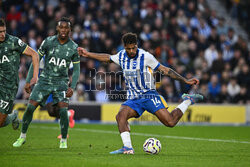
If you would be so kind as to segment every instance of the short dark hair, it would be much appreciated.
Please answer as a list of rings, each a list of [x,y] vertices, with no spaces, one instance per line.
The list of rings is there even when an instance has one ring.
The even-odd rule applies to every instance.
[[[67,17],[62,17],[58,22],[58,26],[60,22],[67,22],[70,26],[71,28],[72,25],[69,18]]]
[[[2,27],[6,26],[5,20],[2,18],[0,18],[0,26]]]
[[[131,44],[137,44],[137,35],[133,33],[129,32],[130,33],[127,33],[122,36],[122,40],[124,45]]]

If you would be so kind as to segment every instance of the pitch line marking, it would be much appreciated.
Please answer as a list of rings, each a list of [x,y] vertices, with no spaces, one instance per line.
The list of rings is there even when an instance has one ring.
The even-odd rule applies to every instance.
[[[229,140],[218,139],[200,138],[189,137],[179,136],[160,135],[155,134],[141,133],[131,133],[131,135],[142,136],[155,137],[159,137],[175,139],[191,140],[202,141],[219,142],[233,143],[237,143],[250,144],[250,142],[248,141]],[[113,131],[101,130],[93,129],[75,128],[74,128],[70,130],[73,130],[87,132],[100,133],[117,134],[117,135],[120,133]],[[60,128],[55,127],[37,126],[32,126],[31,127],[35,128],[50,129],[57,130]]]

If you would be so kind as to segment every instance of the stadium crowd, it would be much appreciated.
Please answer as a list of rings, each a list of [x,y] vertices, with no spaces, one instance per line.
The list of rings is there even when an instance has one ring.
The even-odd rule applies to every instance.
[[[208,8],[204,0],[17,0],[15,1],[1,1],[0,17],[5,18],[8,26],[7,31],[8,33],[19,37],[34,49],[37,50],[43,40],[48,36],[56,34],[55,26],[58,20],[63,16],[67,16],[71,19],[72,25],[72,39],[81,46],[92,52],[99,52],[115,54],[122,49],[121,38],[122,34],[129,32],[133,32],[137,34],[139,39],[139,46],[153,54],[161,63],[174,69],[180,74],[189,79],[194,76],[201,80],[199,87],[190,87],[177,81],[170,80],[168,77],[163,77],[158,73],[156,74],[157,88],[160,94],[164,96],[167,102],[178,102],[182,93],[187,92],[198,92],[204,95],[206,103],[238,103],[243,104],[250,103],[250,53],[247,47],[247,41],[242,37],[238,35],[236,30],[225,24],[224,18],[216,16],[216,12]],[[106,96],[109,95],[124,95],[124,82],[120,83],[121,73],[118,66],[114,64],[102,64],[93,60],[87,59],[81,57],[81,72],[79,82],[71,101],[95,101],[99,102],[118,101],[123,100],[122,96]],[[25,80],[31,60],[24,56],[21,59],[19,74],[20,78],[19,89],[17,95],[17,99],[27,99],[28,97],[24,90]],[[98,91],[87,91],[94,89]]]

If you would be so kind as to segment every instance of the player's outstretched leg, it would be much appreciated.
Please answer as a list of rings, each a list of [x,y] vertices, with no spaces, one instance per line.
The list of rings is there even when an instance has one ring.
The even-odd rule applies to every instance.
[[[29,103],[24,114],[23,119],[22,129],[20,137],[19,137],[15,143],[13,143],[13,147],[21,147],[26,141],[26,133],[28,129],[28,127],[31,121],[32,121],[33,113],[35,110],[38,104],[36,101],[37,105],[35,107],[33,104]]]
[[[67,111],[67,108],[60,108],[60,124],[62,137],[60,141],[60,145],[59,148],[67,148],[67,136],[69,123]]]
[[[110,154],[134,154],[134,150],[132,146],[130,135],[130,128],[128,123],[128,119],[134,117],[138,116],[135,110],[134,110],[128,106],[122,105],[119,112],[116,117],[116,119],[118,126],[121,138],[123,143],[123,147],[120,149],[110,152]]]
[[[159,110],[155,112],[155,114],[157,117],[165,126],[170,127],[174,127],[178,122],[181,118],[190,105],[191,105],[197,102],[202,100],[203,98],[203,96],[199,94],[191,94],[193,95],[187,94],[183,94],[182,96],[183,102],[176,107],[172,112],[168,112],[168,111],[166,108],[160,109]]]
[[[68,110],[69,126],[71,128],[73,128],[75,126],[75,122],[74,117],[75,111],[73,109],[69,109],[71,110]],[[62,137],[62,135],[61,134],[56,138],[61,139]],[[67,134],[67,138],[69,138],[69,134]]]

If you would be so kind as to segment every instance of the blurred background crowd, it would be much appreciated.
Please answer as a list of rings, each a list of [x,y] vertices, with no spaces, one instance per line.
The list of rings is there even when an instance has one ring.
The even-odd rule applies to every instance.
[[[115,54],[122,49],[121,36],[127,32],[135,32],[138,36],[139,42],[138,46],[152,53],[163,65],[174,68],[178,73],[187,78],[196,77],[201,80],[199,87],[192,87],[166,77],[156,74],[157,88],[160,94],[164,96],[167,102],[179,102],[181,94],[185,92],[195,93],[199,92],[205,96],[204,102],[209,103],[238,103],[243,104],[250,103],[250,74],[249,70],[250,60],[250,54],[247,43],[249,39],[238,34],[236,29],[226,24],[224,17],[218,16],[215,10],[208,8],[205,0],[17,0],[13,1],[1,0],[0,17],[6,18],[7,26],[7,32],[20,38],[34,49],[37,50],[44,39],[48,36],[56,34],[55,28],[58,20],[63,16],[70,17],[72,24],[72,31],[71,36],[73,40],[81,46],[92,52],[102,52],[111,54]],[[125,94],[124,89],[124,83],[120,84],[121,73],[114,73],[121,69],[115,64],[107,64],[88,59],[81,57],[81,72],[79,82],[71,101],[95,101],[99,102],[118,101],[122,101],[122,98],[106,98],[106,94]],[[249,27],[249,3],[242,5],[239,0],[225,0],[224,5],[231,14],[232,18],[240,20],[242,27]],[[22,56],[19,73],[20,81],[17,99],[27,99],[28,95],[23,90],[27,73],[31,60],[25,56]],[[96,88],[97,91],[87,91]]]

